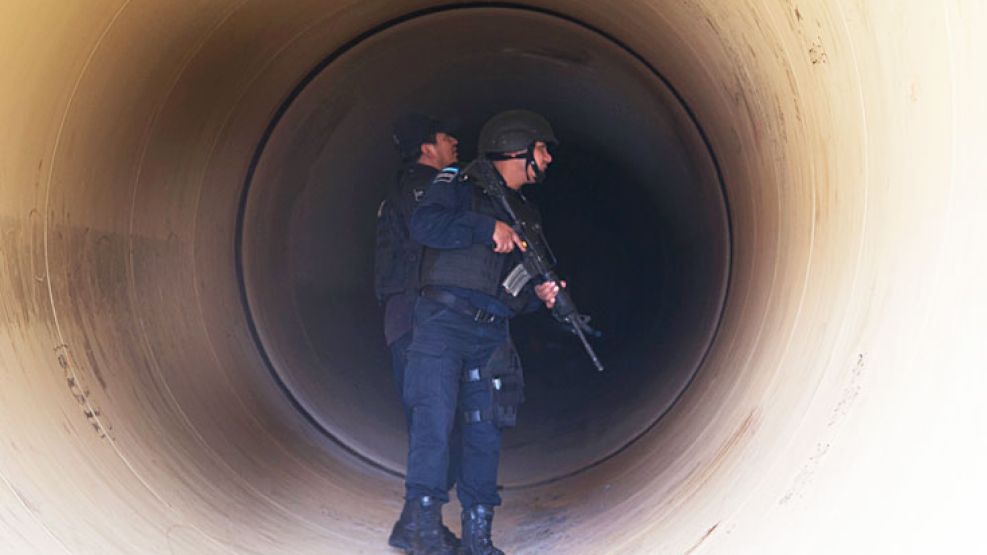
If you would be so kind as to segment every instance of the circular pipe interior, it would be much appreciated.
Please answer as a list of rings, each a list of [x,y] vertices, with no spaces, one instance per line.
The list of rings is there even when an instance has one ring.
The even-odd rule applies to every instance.
[[[611,40],[561,17],[519,9],[474,8],[449,10],[399,22],[327,60],[320,72],[297,88],[261,149],[247,191],[242,221],[242,269],[251,315],[271,365],[289,394],[324,433],[385,470],[403,473],[407,442],[401,405],[391,374],[372,288],[375,210],[401,164],[389,145],[390,123],[402,113],[428,108],[457,115],[466,157],[485,118],[510,106],[526,106],[546,115],[563,138],[549,180],[524,191],[540,203],[553,247],[583,309],[590,312],[607,340],[594,342],[611,369],[606,375],[597,374],[577,341],[542,313],[513,321],[515,340],[528,371],[522,425],[506,434],[500,478],[505,487],[529,486],[569,476],[616,453],[652,426],[682,392],[708,349],[727,287],[728,241],[725,203],[714,163],[689,115],[655,73]]]
[[[416,110],[461,116],[464,155],[485,116],[520,105],[546,113],[563,139],[550,180],[534,191],[577,301],[609,332],[600,345],[609,370],[597,376],[568,338],[536,315],[514,326],[531,381],[520,427],[504,438],[504,499],[494,526],[498,545],[523,553],[950,552],[981,544],[970,505],[985,493],[982,406],[985,254],[982,248],[984,81],[979,67],[987,10],[977,2],[877,6],[832,2],[768,5],[762,2],[551,2],[441,6],[428,2],[179,2],[3,5],[0,9],[0,292],[0,401],[0,551],[7,553],[381,553],[401,505],[403,426],[370,285],[375,208],[397,162],[388,144],[388,125],[400,112]],[[445,516],[456,527],[455,502]]]

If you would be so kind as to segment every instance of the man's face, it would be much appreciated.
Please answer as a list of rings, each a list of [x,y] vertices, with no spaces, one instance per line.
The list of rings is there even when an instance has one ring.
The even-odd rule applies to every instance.
[[[443,132],[437,132],[435,135],[435,143],[426,143],[422,145],[423,153],[430,156],[434,161],[438,168],[445,167],[458,162],[458,141],[455,137]]]
[[[533,158],[535,163],[541,172],[545,172],[552,161],[552,157],[545,142],[541,141],[537,141],[533,148]],[[535,182],[537,177],[534,171],[530,167],[526,167],[528,182]]]

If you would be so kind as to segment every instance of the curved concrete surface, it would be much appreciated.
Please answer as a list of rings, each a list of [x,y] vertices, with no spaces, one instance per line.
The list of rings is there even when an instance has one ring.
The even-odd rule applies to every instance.
[[[565,14],[617,39],[662,74],[688,105],[717,158],[731,219],[730,283],[721,320],[696,377],[667,414],[615,456],[553,483],[507,490],[495,533],[513,553],[830,553],[975,552],[986,547],[977,532],[984,481],[984,282],[987,277],[983,237],[985,92],[982,63],[987,12],[980,2],[861,4],[849,2],[751,2],[532,2],[533,6]],[[236,238],[241,195],[267,128],[298,83],[327,56],[388,21],[431,6],[425,2],[178,2],[5,2],[0,8],[0,248],[2,409],[0,422],[0,551],[14,553],[271,554],[388,552],[382,542],[400,504],[401,480],[362,459],[354,448],[329,440],[279,387],[255,338],[239,289]]]
[[[541,207],[560,260],[574,269],[608,268],[600,275],[568,275],[580,303],[606,332],[608,341],[595,342],[612,370],[604,377],[592,370],[575,337],[552,338],[551,330],[525,328],[531,319],[516,319],[512,325],[528,370],[524,424],[507,434],[500,479],[508,488],[554,480],[602,460],[642,433],[669,407],[689,381],[708,347],[725,294],[728,243],[726,210],[715,166],[688,114],[648,68],[599,34],[554,16],[515,9],[472,8],[425,15],[392,26],[339,55],[290,102],[265,143],[249,184],[243,219],[243,270],[250,310],[266,352],[290,393],[321,427],[365,457],[395,472],[402,472],[407,449],[402,414],[380,337],[381,322],[367,316],[374,305],[372,285],[375,209],[400,162],[388,146],[391,122],[401,113],[428,105],[459,115],[464,152],[474,147],[477,129],[489,115],[513,105],[530,106],[551,119],[563,139],[550,179],[527,192],[542,197]]]

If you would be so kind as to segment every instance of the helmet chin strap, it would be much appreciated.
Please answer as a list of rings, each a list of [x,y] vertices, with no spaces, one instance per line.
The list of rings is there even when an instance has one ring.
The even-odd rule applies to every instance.
[[[490,153],[485,156],[490,160],[494,160],[499,161],[517,159],[524,159],[525,163],[525,171],[530,168],[534,176],[534,183],[540,183],[544,181],[546,173],[540,169],[534,158],[535,146],[534,142],[524,151],[512,154],[498,153]]]
[[[545,172],[540,169],[534,158],[534,145],[530,145],[525,154],[526,168],[530,168],[534,176],[534,183],[540,183],[544,181],[546,175]]]

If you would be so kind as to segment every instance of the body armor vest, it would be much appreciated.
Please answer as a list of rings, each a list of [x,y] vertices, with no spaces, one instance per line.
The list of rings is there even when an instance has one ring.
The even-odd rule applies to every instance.
[[[375,264],[375,289],[378,300],[382,303],[388,297],[394,294],[419,291],[419,267],[423,246],[410,238],[408,228],[408,217],[414,209],[414,205],[409,203],[410,199],[417,199],[434,176],[435,170],[419,165],[403,169],[395,184],[379,207],[376,235]]]
[[[491,243],[475,244],[459,249],[441,249],[425,248],[422,262],[421,279],[421,286],[455,286],[482,292],[495,298],[516,312],[527,304],[529,297],[523,294],[513,297],[500,285],[508,272],[522,260],[517,250],[509,254],[500,254],[493,251],[491,239]],[[458,186],[470,187],[472,195],[472,211],[503,221],[507,219],[491,197],[484,193],[477,176],[462,172],[456,182]]]

